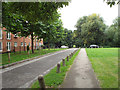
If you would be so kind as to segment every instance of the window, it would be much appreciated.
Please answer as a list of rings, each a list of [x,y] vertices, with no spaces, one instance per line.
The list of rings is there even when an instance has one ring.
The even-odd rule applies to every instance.
[[[11,43],[9,42],[7,42],[7,50],[10,51],[11,49]]]
[[[2,39],[2,29],[0,29],[0,39]]]
[[[28,37],[31,38],[30,34]]]
[[[25,41],[25,46],[27,46],[26,43]]]
[[[38,42],[36,40],[36,49],[38,49],[38,43],[37,45]]]
[[[2,42],[0,42],[0,51],[2,51]]]
[[[17,42],[14,42],[14,46],[17,47]]]
[[[11,35],[10,32],[7,32],[7,39],[11,39]]]
[[[30,43],[29,41],[29,45],[30,47]]]
[[[21,42],[21,46],[23,46],[23,42]]]
[[[14,37],[18,37],[18,34],[14,34]]]
[[[39,46],[41,46],[41,42],[39,42]]]
[[[38,42],[36,40],[36,46],[38,46]]]

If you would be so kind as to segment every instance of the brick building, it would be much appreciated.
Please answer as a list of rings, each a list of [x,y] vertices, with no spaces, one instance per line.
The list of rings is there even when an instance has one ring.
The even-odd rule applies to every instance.
[[[16,50],[14,51],[26,51],[27,50],[27,46],[28,44],[31,50],[31,36],[25,37],[21,37],[16,34],[13,34],[9,32],[3,31],[6,29],[4,28],[0,28],[0,52],[4,52]],[[43,46],[43,39],[39,40],[34,37],[35,38],[34,41],[34,49],[36,49],[40,47],[42,44]]]

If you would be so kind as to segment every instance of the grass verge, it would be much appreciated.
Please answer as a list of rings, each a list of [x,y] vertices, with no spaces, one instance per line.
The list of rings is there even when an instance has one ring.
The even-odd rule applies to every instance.
[[[100,83],[100,86],[103,88],[118,88],[118,48],[100,48],[96,49],[86,49],[87,53],[88,56],[91,62],[93,68],[95,72]]]
[[[57,51],[64,50],[66,49],[60,49],[62,48],[58,49],[49,49],[51,50],[46,49],[38,50],[34,50],[34,52],[33,54],[30,50],[30,54],[28,56],[27,51],[22,51],[20,52],[22,53],[18,52],[13,53],[13,52],[9,55],[11,56],[10,59],[11,59],[9,63],[8,58],[8,54],[7,53],[3,54],[2,55],[2,64],[1,62],[0,66],[3,65],[9,64],[12,63],[23,60],[31,58],[42,55],[49,53],[56,52]]]
[[[61,72],[60,73],[56,73],[57,67],[53,68],[49,73],[44,76],[45,84],[47,88],[56,88],[60,85],[61,85],[64,80],[66,73],[72,64],[74,60],[78,54],[80,50],[80,48],[73,56],[68,62],[65,58],[65,60],[66,66],[62,66],[62,62],[60,63],[61,65],[61,70],[60,68]],[[36,82],[32,84],[31,88],[40,88],[38,80]]]

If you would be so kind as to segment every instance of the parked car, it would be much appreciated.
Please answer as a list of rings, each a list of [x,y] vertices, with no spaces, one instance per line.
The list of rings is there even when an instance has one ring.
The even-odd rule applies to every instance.
[[[90,45],[90,48],[99,48],[99,46],[97,45]]]
[[[65,45],[61,46],[61,48],[68,48],[68,46],[63,46]]]

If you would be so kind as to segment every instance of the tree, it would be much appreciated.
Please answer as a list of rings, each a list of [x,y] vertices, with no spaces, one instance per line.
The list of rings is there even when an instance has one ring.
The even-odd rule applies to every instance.
[[[62,5],[68,5],[68,2],[54,3],[56,2],[41,2],[43,3],[39,2],[35,3],[28,2],[24,3],[20,2],[6,2],[8,3],[3,3],[3,26],[7,28],[7,31],[11,31],[13,33],[20,32],[18,31],[23,32],[27,32],[24,34],[25,33],[21,33],[21,35],[26,36],[30,34],[31,34],[32,46],[32,53],[34,53],[33,48],[33,38],[34,34],[33,33],[39,32],[37,31],[38,29],[40,33],[41,32],[41,28],[37,28],[36,30],[36,24],[39,22],[41,22],[45,24],[48,23],[52,24],[56,19],[58,19],[59,16],[57,10],[59,8],[64,6]],[[28,24],[24,23],[25,22],[27,21],[29,22]],[[27,24],[29,27],[26,27]]]
[[[119,38],[120,33],[119,32],[118,24],[118,20],[120,20],[119,18],[116,18],[113,22],[113,24],[105,30],[105,37],[106,35],[105,41],[105,45],[108,46],[115,47],[119,47],[120,43]]]
[[[109,28],[105,30],[105,46],[112,46],[110,47],[114,46],[114,42],[113,38],[114,40],[115,31],[113,26],[109,26],[111,27],[107,27]]]
[[[34,43],[33,45],[34,36],[38,35],[38,32],[40,36],[43,32],[44,34],[44,29],[43,31],[44,27],[44,24],[43,24],[39,22],[38,23],[32,24],[31,23],[27,25],[26,29],[27,27],[26,31],[24,30],[25,31],[21,31],[21,35],[24,36],[26,36],[31,35],[31,43],[32,53],[34,53],[33,47]],[[27,35],[25,35],[25,34],[26,34]]]
[[[73,45],[73,34],[72,30],[68,30],[66,27],[64,30],[64,34],[62,42],[62,45],[65,45],[69,47],[70,49]]]
[[[78,20],[76,25],[75,26],[77,29],[78,30],[74,30],[74,38],[73,36],[74,40],[74,44],[77,46],[75,47],[83,47],[84,45],[83,41],[83,37],[81,33],[82,29],[82,24],[86,23],[87,19],[87,16],[84,16],[82,17]]]
[[[82,45],[87,46],[87,47],[92,44],[102,45],[103,41],[104,33],[103,33],[106,27],[104,23],[102,18],[98,15],[94,14],[91,15],[86,17],[86,16],[82,18],[79,19],[76,25],[77,29],[77,33],[78,33],[77,37],[81,37],[78,39],[81,40]]]
[[[83,47],[83,41],[81,36],[80,33],[78,33],[78,31],[77,30],[74,30],[74,32],[73,32],[73,43],[78,49],[79,47]],[[79,34],[79,35],[78,35]]]
[[[118,1],[114,0],[109,1],[111,0],[103,0],[106,1],[107,4],[111,7],[114,5],[119,4],[120,2],[119,0]]]
[[[62,45],[62,43],[64,32],[63,24],[61,19],[59,19],[56,23],[56,39],[54,43],[55,45],[55,47],[59,47],[59,49]]]
[[[56,38],[56,29],[55,25],[51,24],[46,24],[46,26],[44,30],[47,32],[42,35],[44,39],[44,44],[46,44],[50,50],[50,43],[51,45],[52,41],[53,43]]]
[[[45,33],[40,37],[43,37],[44,38],[44,42],[45,46],[49,47],[47,48],[54,47],[60,47],[62,44],[62,40],[64,31],[63,26],[61,19],[57,18],[59,19],[55,21],[54,24],[45,24],[45,28],[44,29]]]
[[[39,27],[43,27],[41,26],[44,24],[37,22],[33,24],[27,21],[23,18],[24,17],[17,14],[12,14],[11,16],[8,10],[9,4],[7,3],[3,3],[3,9],[2,7],[3,11],[3,15],[2,19],[3,17],[2,21],[3,20],[2,24],[3,22],[3,27],[6,27],[8,29],[6,31],[12,32],[14,34],[19,33],[20,36],[26,37],[30,35],[31,35],[31,40],[32,42],[31,43],[32,53],[34,53],[33,46],[33,42],[34,38],[33,38],[36,31],[37,33],[40,32],[42,33],[42,29]]]
[[[68,2],[10,2],[9,5],[9,9],[11,13],[20,14],[18,15],[25,16],[23,17],[31,23],[34,23],[40,21],[42,21],[44,23],[51,23],[59,17],[56,17],[57,12],[58,14],[57,9],[63,7],[65,4],[65,6],[68,5]]]

